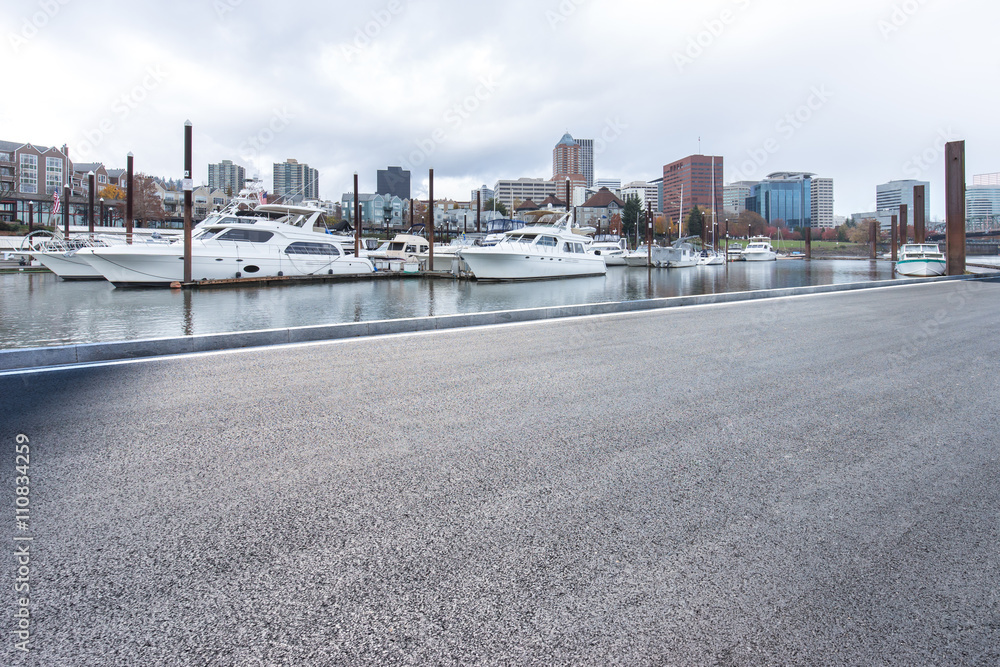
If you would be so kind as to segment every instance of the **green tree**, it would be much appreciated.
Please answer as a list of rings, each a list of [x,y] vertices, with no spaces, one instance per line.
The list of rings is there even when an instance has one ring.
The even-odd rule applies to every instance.
[[[505,205],[500,201],[492,198],[485,201],[482,206],[482,210],[495,210],[499,212],[505,217],[509,217],[509,212]]]
[[[705,225],[704,215],[698,206],[696,204],[690,211],[685,224],[685,232],[687,236],[701,236]]]
[[[642,216],[642,202],[638,195],[634,194],[629,194],[625,200],[625,206],[622,213],[623,235],[627,238],[633,238]]]

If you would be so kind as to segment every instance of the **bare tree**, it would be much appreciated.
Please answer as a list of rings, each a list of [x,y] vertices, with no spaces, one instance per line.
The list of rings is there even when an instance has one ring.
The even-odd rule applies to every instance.
[[[133,217],[139,227],[151,221],[165,219],[166,215],[163,207],[163,203],[158,194],[153,178],[142,174],[138,174],[133,177]]]

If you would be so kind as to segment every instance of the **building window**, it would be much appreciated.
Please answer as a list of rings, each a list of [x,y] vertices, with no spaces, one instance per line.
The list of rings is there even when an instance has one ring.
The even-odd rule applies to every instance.
[[[47,193],[52,193],[59,189],[63,182],[63,160],[60,158],[46,157],[46,175],[45,184]]]
[[[97,177],[97,182],[101,184],[108,184],[108,177],[102,174],[98,174]]]
[[[37,194],[37,179],[38,161],[37,156],[29,154],[22,154],[20,157],[20,192],[30,194]]]

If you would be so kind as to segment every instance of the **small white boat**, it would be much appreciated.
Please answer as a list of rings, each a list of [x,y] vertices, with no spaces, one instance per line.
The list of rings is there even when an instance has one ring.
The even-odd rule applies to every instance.
[[[927,277],[944,275],[947,263],[944,255],[937,244],[904,244],[901,251],[901,255],[895,266],[896,274],[918,277]]]
[[[625,239],[620,239],[617,243],[612,241],[594,242],[589,247],[589,251],[602,256],[607,266],[623,266],[627,265],[626,259],[627,253]]]
[[[745,261],[775,261],[777,257],[769,238],[765,237],[754,237],[743,250],[742,257]]]
[[[743,261],[743,256],[742,258],[743,247],[737,244],[733,244],[728,247],[726,255],[728,261]]]
[[[699,266],[707,266],[724,265],[725,261],[721,253],[720,253],[708,248],[702,250],[698,257],[697,264]]]
[[[699,259],[699,255],[695,248],[692,244],[685,242],[677,242],[669,249],[670,253],[663,253],[668,257],[664,260],[660,259],[661,265],[665,264],[667,268],[683,268],[697,266]]]
[[[625,262],[628,267],[646,267],[650,265],[651,248],[644,244],[639,246],[634,250],[625,254]]]

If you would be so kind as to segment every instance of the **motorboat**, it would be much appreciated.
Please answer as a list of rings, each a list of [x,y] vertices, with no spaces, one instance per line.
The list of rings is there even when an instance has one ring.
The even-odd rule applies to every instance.
[[[900,257],[895,266],[896,273],[907,276],[921,277],[940,276],[946,272],[946,259],[937,244],[903,244]]]
[[[776,261],[777,255],[772,246],[769,238],[765,237],[753,237],[743,250],[742,257],[745,261]]]
[[[600,275],[606,274],[606,264],[603,256],[587,252],[592,238],[582,234],[573,225],[572,215],[566,212],[553,221],[548,221],[557,214],[550,211],[520,229],[504,232],[504,238],[494,246],[472,246],[461,249],[458,254],[465,260],[474,276],[479,280],[510,281]]]
[[[83,258],[76,256],[82,248],[128,245],[124,235],[115,234],[83,235],[73,236],[67,239],[60,236],[54,236],[45,230],[44,233],[34,232],[23,239],[19,250],[14,254],[33,257],[43,266],[63,280],[104,280],[104,276]],[[159,232],[146,230],[146,235],[134,234],[135,243],[160,243],[161,239]]]
[[[590,252],[601,255],[604,259],[607,266],[624,266],[627,264],[626,259],[628,252],[626,248],[626,243],[624,239],[620,239],[616,242],[610,241],[593,242],[589,247]]]
[[[195,281],[256,277],[323,275],[351,275],[372,273],[374,268],[369,258],[347,255],[343,245],[354,243],[352,237],[335,235],[325,227],[324,210],[315,207],[278,204],[261,204],[252,209],[214,213],[199,225],[192,235],[191,279]],[[176,238],[167,242],[84,248],[76,253],[116,286],[148,286],[167,285],[184,280],[184,241]]]
[[[643,243],[632,251],[625,254],[625,262],[628,267],[646,267],[651,265],[652,248]]]
[[[373,259],[381,259],[411,261],[418,261],[421,254],[426,255],[430,247],[430,243],[426,237],[413,233],[400,233],[395,235],[387,245],[384,243],[375,250],[369,253],[369,257]]]
[[[705,248],[699,253],[697,261],[697,266],[706,266],[725,265],[725,260],[722,254],[712,249]]]
[[[743,247],[737,244],[733,244],[728,247],[726,253],[726,257],[728,261],[742,261],[743,259],[742,255]]]
[[[670,250],[662,260],[661,258],[659,265],[664,265],[668,268],[683,268],[696,266],[699,260],[699,256],[698,252],[692,244],[685,241],[677,241],[668,249],[662,250]]]

